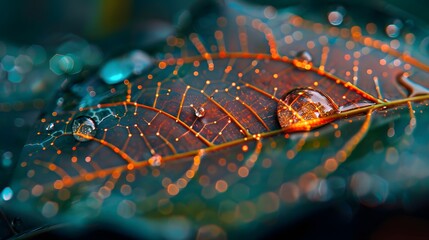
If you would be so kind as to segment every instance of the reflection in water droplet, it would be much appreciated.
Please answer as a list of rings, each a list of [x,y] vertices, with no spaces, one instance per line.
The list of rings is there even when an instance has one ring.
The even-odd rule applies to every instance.
[[[331,25],[336,26],[340,25],[343,21],[344,16],[343,15],[341,12],[337,11],[333,11],[328,14],[328,20]]]
[[[312,66],[312,58],[311,54],[307,51],[301,51],[297,53],[294,60],[293,59],[293,63],[298,69],[305,70],[310,70]]]
[[[204,117],[205,113],[205,109],[202,107],[198,107],[200,108],[195,108],[195,116],[199,118],[200,118]]]
[[[55,124],[54,123],[50,123],[46,126],[45,130],[48,131],[50,131],[54,128]]]
[[[406,72],[404,72],[399,75],[397,79],[399,83],[405,87],[409,92],[409,97],[413,97],[421,95],[425,95],[429,94],[429,89],[426,88],[416,83],[415,83],[409,79],[409,74]]]
[[[88,141],[95,136],[96,132],[96,126],[94,121],[90,118],[85,116],[83,116],[76,118],[73,122],[72,129],[74,138],[79,141],[82,142]]]
[[[148,161],[150,165],[156,167],[161,165],[162,163],[162,156],[158,154],[153,155],[152,157],[150,157]]]
[[[279,102],[277,109],[277,117],[282,128],[287,128],[297,123],[305,123],[296,130],[309,130],[314,127],[321,126],[333,120],[315,121],[308,121],[311,120],[317,120],[331,115],[338,112],[338,107],[329,97],[320,91],[309,88],[299,88],[293,90],[286,94],[283,100]]]

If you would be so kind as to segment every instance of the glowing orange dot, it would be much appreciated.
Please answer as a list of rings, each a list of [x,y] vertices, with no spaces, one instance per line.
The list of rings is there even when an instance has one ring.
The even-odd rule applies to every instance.
[[[62,153],[61,150],[57,150],[57,154],[60,155]]]
[[[243,178],[248,176],[249,172],[248,168],[246,167],[240,167],[238,171],[238,175],[241,177],[243,177]]]
[[[77,157],[75,156],[74,155],[71,159],[72,162],[75,163],[77,162]]]
[[[54,188],[58,190],[62,189],[64,186],[63,181],[59,180],[56,180],[54,183]]]
[[[215,185],[215,189],[219,192],[225,192],[228,188],[228,183],[226,181],[222,180],[218,180]]]
[[[167,190],[168,194],[172,195],[173,196],[177,195],[179,191],[179,188],[174,184],[170,184],[169,186],[168,184]]]
[[[165,62],[159,62],[158,67],[161,69],[165,69],[167,65]]]
[[[118,179],[120,177],[121,173],[120,171],[115,171],[112,173],[112,177],[115,179]]]
[[[220,166],[225,166],[226,164],[226,159],[224,158],[220,158],[218,162]]]
[[[127,169],[129,170],[133,170],[134,168],[134,164],[130,163],[127,165]]]
[[[56,169],[56,165],[52,164],[49,164],[49,170],[54,171]]]
[[[324,168],[330,172],[332,172],[336,170],[338,166],[338,164],[336,160],[332,158],[331,158],[327,160],[324,165]]]
[[[242,146],[242,150],[243,152],[247,152],[249,148],[247,147],[249,146],[246,145]]]
[[[185,175],[186,175],[187,178],[193,178],[195,174],[196,173],[192,170],[188,170]]]
[[[293,150],[289,150],[288,149],[287,154],[288,159],[293,159],[295,156],[295,152]]]

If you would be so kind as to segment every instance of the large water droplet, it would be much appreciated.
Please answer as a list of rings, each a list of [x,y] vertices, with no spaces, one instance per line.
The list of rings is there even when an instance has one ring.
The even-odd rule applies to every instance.
[[[277,109],[277,117],[282,128],[288,128],[295,125],[292,130],[308,130],[326,124],[334,119],[322,119],[324,118],[338,112],[338,107],[327,95],[317,90],[309,88],[299,88],[291,91],[285,95],[284,99],[279,102]],[[303,123],[301,125],[297,123]]]
[[[301,51],[297,53],[294,60],[293,61],[294,66],[301,70],[310,70],[312,66],[312,58],[311,54],[307,51]]]
[[[399,83],[405,87],[409,92],[409,97],[413,97],[421,95],[428,95],[429,93],[429,89],[426,88],[416,83],[415,83],[409,79],[409,74],[406,72],[404,72],[399,75],[397,79]]]
[[[74,138],[79,141],[82,142],[88,141],[94,137],[96,133],[96,126],[94,120],[90,118],[85,116],[82,116],[77,118],[73,121],[72,130]]]
[[[162,156],[158,154],[155,154],[151,157],[150,157],[148,161],[151,166],[156,167],[161,165],[162,163]]]

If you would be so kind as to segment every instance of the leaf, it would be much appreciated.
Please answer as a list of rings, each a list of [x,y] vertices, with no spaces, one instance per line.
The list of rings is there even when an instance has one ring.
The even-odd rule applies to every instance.
[[[193,229],[231,232],[237,226],[255,226],[266,218],[294,221],[295,215],[319,206],[318,202],[329,202],[342,197],[350,190],[361,203],[373,206],[386,203],[401,186],[389,185],[385,179],[398,171],[405,174],[398,179],[418,181],[427,178],[426,174],[409,176],[414,171],[394,167],[402,159],[427,166],[421,157],[406,158],[403,154],[412,143],[417,119],[425,116],[414,110],[425,111],[428,97],[427,66],[405,51],[413,45],[410,41],[396,45],[393,39],[389,44],[381,42],[382,34],[367,26],[367,30],[350,21],[343,27],[330,26],[295,15],[301,11],[290,8],[273,12],[232,2],[198,19],[176,36],[169,37],[152,68],[117,85],[107,85],[97,76],[75,83],[59,95],[65,99],[65,105],[51,107],[40,119],[23,152],[21,165],[12,187],[16,197],[16,206],[22,207],[19,203],[34,203],[44,217],[108,215],[123,220],[129,218],[151,220],[168,219],[180,222]],[[286,94],[297,88],[304,88],[324,94],[338,107],[338,111],[326,116],[296,122],[284,128],[280,127],[277,111]],[[75,120],[82,117],[96,125],[95,133],[88,134]],[[315,103],[294,109],[300,115]],[[312,59],[305,62],[300,56],[306,50]],[[169,232],[169,225],[160,224],[155,228]],[[386,166],[391,169],[386,174],[380,173]]]

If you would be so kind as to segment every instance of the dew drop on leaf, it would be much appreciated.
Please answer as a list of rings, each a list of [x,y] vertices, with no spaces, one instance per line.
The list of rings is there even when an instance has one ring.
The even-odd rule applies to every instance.
[[[156,167],[161,165],[162,163],[162,156],[159,154],[155,154],[151,157],[150,157],[148,161],[151,166]]]
[[[294,60],[293,61],[294,66],[301,70],[310,70],[312,66],[312,58],[311,54],[307,51],[303,50],[305,51],[301,51],[297,52],[297,53]]]
[[[46,126],[45,130],[48,131],[54,130],[52,129],[56,126],[55,125],[54,123],[50,123]]]
[[[198,107],[200,108],[195,108],[195,116],[199,118],[200,118],[204,117],[205,113],[205,109],[202,107]]]
[[[96,132],[96,126],[94,121],[90,118],[85,116],[83,116],[76,118],[73,122],[72,129],[74,138],[79,141],[82,142],[88,141],[95,136]]]
[[[338,107],[327,95],[317,90],[310,88],[298,88],[287,93],[283,99],[279,103],[277,107],[277,114],[278,120],[282,128],[292,128],[291,130],[309,130],[312,128],[323,125],[333,120],[321,119],[338,112]],[[303,125],[297,125],[296,129],[292,125],[303,122]]]

